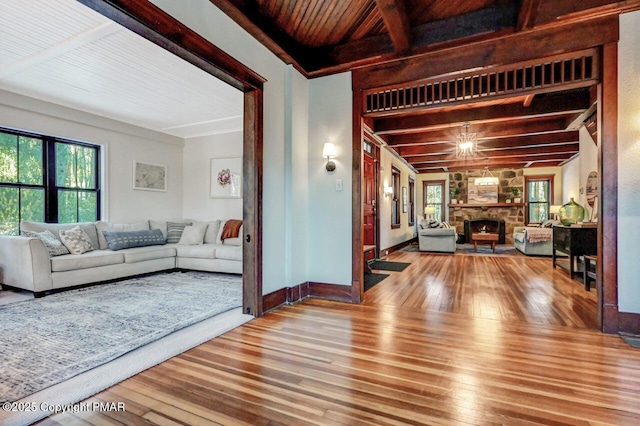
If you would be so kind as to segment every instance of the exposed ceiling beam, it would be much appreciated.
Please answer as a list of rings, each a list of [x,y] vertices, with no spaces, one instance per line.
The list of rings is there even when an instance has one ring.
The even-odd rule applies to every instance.
[[[541,0],[521,0],[520,4],[521,3],[516,26],[516,31],[520,31],[531,28],[534,26],[536,19]]]
[[[374,120],[374,129],[377,134],[403,134],[433,130],[458,126],[462,123],[467,122],[474,124],[484,124],[510,120],[519,120],[535,117],[574,114],[579,114],[589,108],[590,96],[588,90],[582,90],[572,93],[558,93],[536,98],[529,108],[520,104],[505,104],[473,109],[464,109],[435,113],[398,117],[380,118]]]
[[[566,130],[566,122],[565,117],[562,116],[546,120],[535,120],[523,121],[515,123],[503,123],[491,124],[477,128],[472,128],[471,131],[476,133],[479,140],[484,139],[543,133],[559,132]],[[460,128],[451,128],[453,129],[438,130],[427,132],[393,136],[389,137],[388,143],[392,146],[396,145],[417,144],[432,142],[440,142],[455,141],[460,132]]]
[[[458,160],[453,153],[452,155],[434,156],[434,158],[427,161],[419,162],[410,162],[416,169],[420,169],[421,167],[433,165],[440,165],[443,163],[448,163],[464,161],[481,161],[487,165],[492,162],[498,163],[511,162],[528,162],[556,160],[567,160],[574,156],[577,152],[572,152],[552,153],[548,154],[544,153],[540,153],[533,155],[521,155],[523,156],[514,155],[499,157],[478,155],[478,157],[474,158]]]
[[[419,53],[433,49],[435,45],[450,43],[460,45],[478,37],[493,37],[498,32],[503,31],[512,32],[516,13],[515,5],[507,3],[456,16],[449,19],[427,23],[413,27],[411,39],[413,53]],[[317,63],[318,68],[309,70],[311,76],[316,76],[315,71],[321,70],[319,75],[323,75],[323,70],[330,70],[335,72],[370,63],[378,63],[382,59],[395,60],[395,52],[392,41],[388,34],[381,34],[375,36],[338,45],[328,48],[320,48],[309,54],[324,57],[331,57],[331,62],[324,64]]]
[[[411,50],[411,29],[408,16],[405,7],[404,0],[375,0],[394,46],[395,50],[398,55],[403,55],[408,54]]]
[[[579,143],[568,144],[547,146],[548,145],[531,148],[512,148],[493,150],[480,150],[479,156],[483,158],[490,156],[492,158],[505,158],[510,157],[533,156],[533,157],[546,156],[550,154],[556,154],[567,153],[574,154],[579,152]],[[412,164],[427,163],[448,160],[456,160],[455,155],[450,148],[448,153],[429,155],[413,156],[405,158]],[[530,160],[535,162],[535,157]]]
[[[493,140],[484,140],[480,142],[480,150],[512,148],[543,148],[551,144],[555,145],[560,144],[569,144],[579,142],[579,131],[567,131],[555,133],[501,138]],[[396,146],[394,148],[399,154],[408,159],[412,156],[419,155],[445,153],[452,149],[453,142],[441,142],[426,145]]]
[[[531,157],[494,159],[486,159],[480,158],[446,162],[415,166],[416,170],[421,173],[447,168],[450,170],[463,170],[484,169],[485,167],[494,168],[522,168],[525,164],[529,163],[533,166],[556,166],[568,160],[572,156],[562,155],[564,157],[553,159],[540,159],[532,160]]]
[[[619,26],[617,17],[607,17],[584,22],[580,22],[562,26],[551,26],[513,33],[432,52],[412,57],[376,65],[375,67],[362,67],[353,70],[354,89],[358,90],[385,86],[420,80],[460,71],[515,63],[547,57],[563,52],[577,51],[612,42],[617,42],[619,37]]]

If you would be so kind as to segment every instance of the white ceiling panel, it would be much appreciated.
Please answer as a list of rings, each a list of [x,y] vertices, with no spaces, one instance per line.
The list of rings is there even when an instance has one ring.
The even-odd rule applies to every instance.
[[[238,117],[242,117],[243,99],[241,92],[146,40],[110,21],[74,0],[40,1],[33,0],[21,1],[0,0],[0,26],[0,56],[6,61],[0,69],[0,88],[132,124],[181,137],[199,136],[223,132],[225,123],[229,124],[227,131],[238,130]],[[49,14],[39,12],[37,23],[31,14],[43,4],[55,4]],[[66,31],[58,31],[47,46],[45,32],[58,27],[65,27]],[[25,18],[25,27],[19,24]],[[13,23],[4,27],[5,22]]]

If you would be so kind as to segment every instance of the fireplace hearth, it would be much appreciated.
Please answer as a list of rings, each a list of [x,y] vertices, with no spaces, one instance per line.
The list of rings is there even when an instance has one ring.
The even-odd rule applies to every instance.
[[[486,218],[482,219],[464,220],[464,230],[465,240],[467,243],[471,243],[471,234],[480,232],[484,228],[488,232],[498,234],[498,244],[505,244],[505,221],[491,218]]]

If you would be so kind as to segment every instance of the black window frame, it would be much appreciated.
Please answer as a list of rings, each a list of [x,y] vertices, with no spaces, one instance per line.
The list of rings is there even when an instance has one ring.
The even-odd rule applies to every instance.
[[[66,191],[90,192],[96,194],[96,220],[100,220],[102,207],[101,204],[101,155],[102,151],[100,145],[77,141],[31,132],[0,127],[0,133],[11,134],[20,137],[34,138],[42,141],[42,160],[43,178],[42,185],[27,184],[18,182],[13,183],[5,182],[0,182],[0,187],[7,187],[20,189],[24,188],[31,189],[35,188],[44,190],[44,222],[49,223],[58,223],[58,211],[59,199],[58,194],[59,190]],[[95,188],[91,189],[61,186],[57,186],[56,153],[56,144],[66,144],[90,148],[95,150],[94,160],[95,180]],[[21,216],[20,200],[19,199],[18,217],[19,223],[23,220]]]

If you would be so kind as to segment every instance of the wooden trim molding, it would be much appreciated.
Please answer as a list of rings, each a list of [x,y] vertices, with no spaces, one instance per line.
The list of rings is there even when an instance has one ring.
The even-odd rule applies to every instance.
[[[315,298],[342,302],[353,303],[351,286],[314,282],[305,282],[292,287],[288,287],[277,290],[262,297],[262,305],[264,313],[273,310],[284,304],[293,304],[301,301],[307,298]]]
[[[628,333],[636,335],[640,335],[640,313],[636,313],[618,312],[618,331],[621,332]]]
[[[381,250],[381,253],[386,251],[387,255],[399,250],[414,243],[418,242],[418,237],[414,237],[409,240],[403,242],[390,247],[383,250]]]

